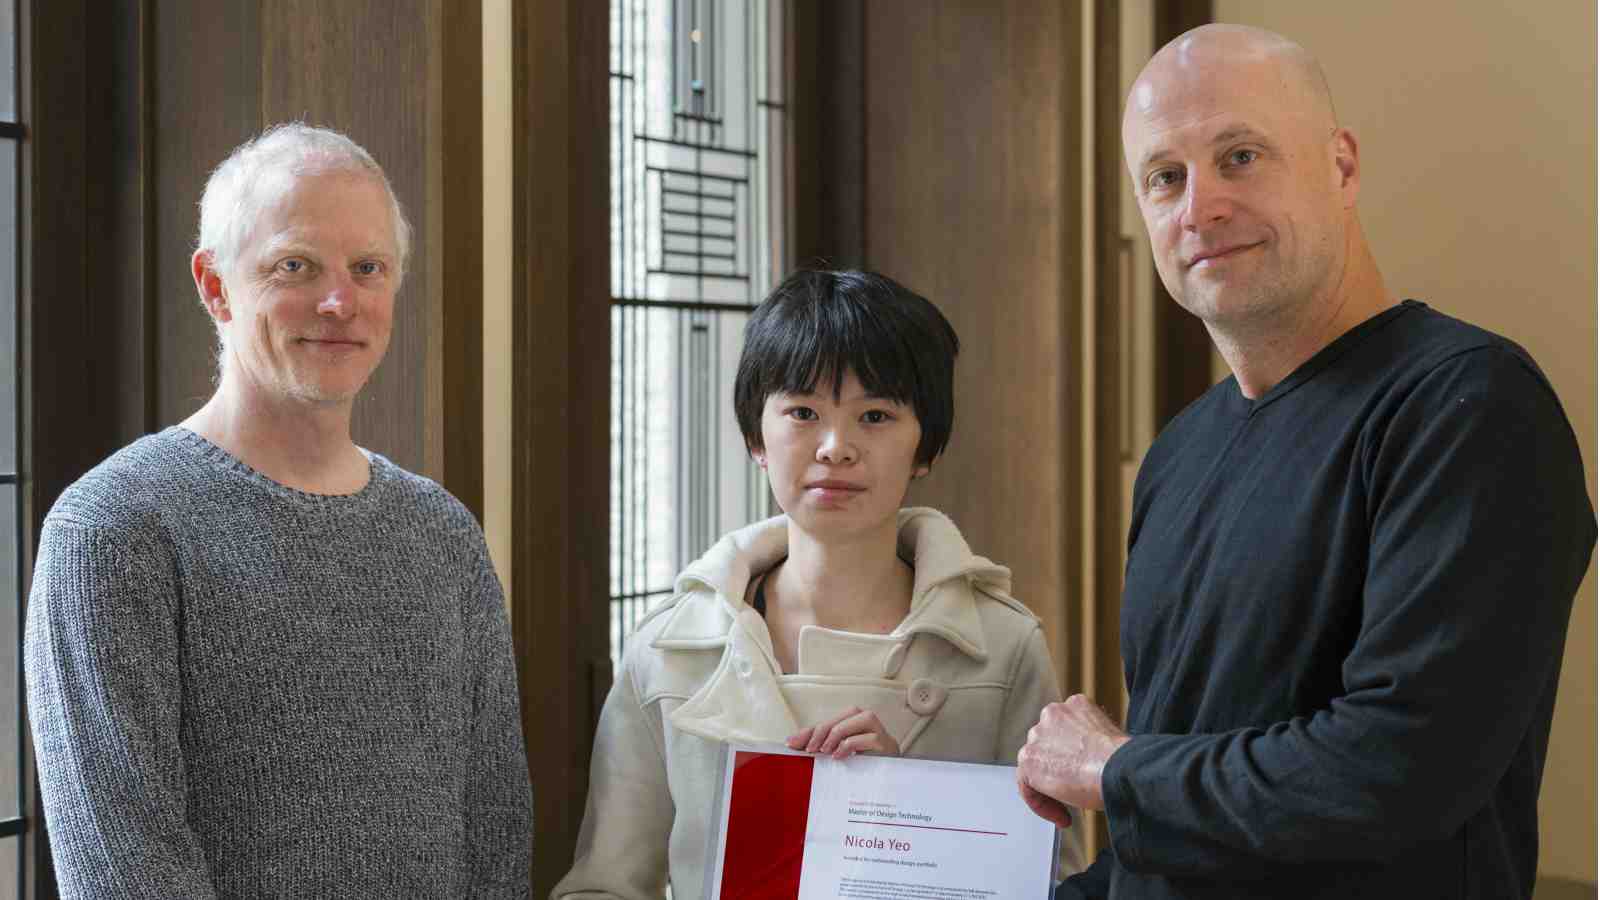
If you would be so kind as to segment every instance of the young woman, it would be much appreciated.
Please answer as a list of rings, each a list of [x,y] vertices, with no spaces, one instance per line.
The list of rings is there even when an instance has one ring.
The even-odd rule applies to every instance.
[[[556,888],[553,898],[661,898],[669,880],[679,898],[701,897],[723,742],[772,743],[843,758],[859,751],[953,760],[1013,763],[1043,705],[1058,699],[1058,687],[1038,621],[1009,593],[1010,571],[972,553],[953,523],[934,509],[900,508],[911,481],[927,476],[951,436],[957,334],[932,303],[885,277],[867,272],[801,271],[780,284],[750,318],[735,385],[734,408],[750,453],[765,471],[783,515],[730,533],[676,578],[676,595],[647,616],[630,640],[598,725],[587,808],[573,868]],[[1081,863],[1081,842],[1066,834],[1069,862]]]

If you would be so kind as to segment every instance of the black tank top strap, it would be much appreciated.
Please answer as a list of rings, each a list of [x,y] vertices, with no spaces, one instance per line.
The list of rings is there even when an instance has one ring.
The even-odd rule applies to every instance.
[[[755,611],[764,618],[766,613],[765,582],[769,574],[786,560],[786,557],[776,562],[759,576],[751,604]]]

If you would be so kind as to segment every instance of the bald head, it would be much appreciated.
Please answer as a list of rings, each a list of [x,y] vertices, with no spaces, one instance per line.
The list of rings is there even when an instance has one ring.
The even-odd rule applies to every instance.
[[[1236,91],[1244,81],[1248,89],[1297,116],[1308,120],[1307,124],[1323,132],[1338,127],[1333,99],[1320,63],[1304,47],[1276,33],[1254,27],[1225,24],[1209,24],[1188,31],[1161,48],[1146,65],[1130,91],[1124,117],[1124,136],[1131,120],[1149,118],[1164,97],[1178,87]]]
[[[1355,136],[1339,126],[1321,65],[1301,45],[1262,29],[1212,24],[1185,33],[1156,53],[1134,83],[1122,118],[1124,150],[1135,193],[1150,236],[1158,270],[1173,297],[1216,329],[1237,329],[1242,323],[1270,321],[1290,310],[1306,310],[1337,294],[1349,256],[1361,239],[1354,209],[1360,180]]]

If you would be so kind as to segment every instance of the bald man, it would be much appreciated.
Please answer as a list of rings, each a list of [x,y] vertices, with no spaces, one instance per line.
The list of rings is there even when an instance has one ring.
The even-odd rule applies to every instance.
[[[1385,285],[1355,214],[1361,171],[1356,138],[1339,124],[1321,69],[1305,50],[1276,34],[1212,25],[1185,34],[1156,53],[1131,90],[1123,123],[1125,155],[1160,273],[1171,296],[1203,322],[1233,373],[1170,422],[1146,456],[1135,487],[1121,626],[1129,711],[1126,733],[1083,695],[1046,708],[1019,757],[1019,789],[1037,813],[1060,822],[1064,804],[1106,811],[1112,847],[1058,896],[1132,898],[1528,898],[1538,862],[1536,808],[1570,608],[1594,546],[1595,524],[1575,437],[1548,382],[1522,347],[1409,300],[1400,303]]]

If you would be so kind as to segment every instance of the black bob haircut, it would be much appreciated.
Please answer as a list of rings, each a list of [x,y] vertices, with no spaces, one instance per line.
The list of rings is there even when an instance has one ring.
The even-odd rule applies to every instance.
[[[762,449],[761,418],[766,399],[774,393],[813,393],[818,384],[832,384],[837,401],[845,372],[853,372],[867,393],[912,407],[922,429],[915,464],[928,465],[943,452],[950,438],[954,416],[953,370],[960,343],[952,325],[930,301],[883,275],[864,271],[801,270],[790,275],[770,293],[748,320],[734,388],[734,409],[748,450]]]

